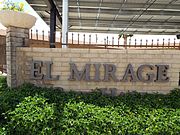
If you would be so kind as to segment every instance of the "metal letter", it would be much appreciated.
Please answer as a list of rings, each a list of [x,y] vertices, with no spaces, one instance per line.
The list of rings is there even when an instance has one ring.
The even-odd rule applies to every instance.
[[[90,81],[90,68],[91,64],[86,64],[83,70],[82,71],[78,71],[78,70],[75,64],[74,63],[70,63],[70,73],[71,73],[68,80],[72,81],[77,80],[79,81],[83,79],[83,80],[88,81]]]
[[[116,78],[115,74],[116,70],[116,66],[112,64],[104,64],[104,69],[105,71],[104,76],[104,80],[102,81],[110,81],[110,76],[115,82],[120,81]]]
[[[51,81],[55,80],[59,80],[59,75],[56,75],[53,79],[53,76],[51,74],[51,65],[54,64],[50,61],[43,62],[46,64],[46,74],[44,79],[47,80],[51,80]]]
[[[150,65],[142,65],[138,68],[137,72],[137,76],[140,81],[147,83],[153,82],[154,77],[155,77],[154,73],[148,73],[146,74],[147,78],[148,79],[143,78],[142,74],[145,68],[149,68],[151,70],[155,69],[154,68],[154,66]]]
[[[31,68],[31,72],[30,79],[34,79],[38,80],[39,78],[39,80],[43,79],[43,74],[41,73],[42,61],[32,61]]]
[[[100,76],[100,66],[102,65],[98,64],[93,64],[95,69],[95,74],[94,81],[99,82],[97,81],[101,81]]]
[[[125,82],[129,81],[128,80],[128,78],[130,78],[130,82],[136,82],[137,80],[136,75],[135,77],[135,73],[131,64],[128,64],[127,68],[126,69],[125,73],[122,80],[120,81]]]
[[[155,82],[169,82],[169,77],[167,77],[167,70],[169,69],[169,65],[156,65],[157,69],[157,80],[156,78]]]

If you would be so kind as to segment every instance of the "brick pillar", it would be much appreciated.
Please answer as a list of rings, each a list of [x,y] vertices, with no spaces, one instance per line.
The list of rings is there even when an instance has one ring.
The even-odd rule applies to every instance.
[[[17,71],[16,54],[16,48],[19,47],[27,46],[26,44],[28,43],[29,37],[29,29],[13,27],[9,27],[7,28],[6,43],[6,56],[7,72],[7,82],[8,86],[12,88],[17,87]]]

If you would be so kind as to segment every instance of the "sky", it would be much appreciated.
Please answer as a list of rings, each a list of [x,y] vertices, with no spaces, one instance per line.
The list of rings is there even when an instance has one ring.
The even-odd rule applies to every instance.
[[[47,32],[48,34],[49,28],[46,24],[39,16],[29,5],[25,0],[11,0],[9,1],[16,2],[24,2],[25,4],[25,12],[30,13],[28,14],[34,15],[37,19],[35,26],[32,28],[35,33],[36,28],[37,29],[40,31],[44,30],[46,34]],[[132,38],[132,42],[134,42],[136,38],[137,40],[138,38],[137,43],[140,43],[140,40],[143,39],[143,43],[145,44],[147,38],[149,41],[147,42],[152,42],[152,38],[154,41],[154,42],[158,42],[157,41],[158,38],[161,43],[164,37],[165,41],[169,39],[170,38],[172,43],[173,41],[174,43],[174,38],[176,38],[176,36],[174,35],[134,35]],[[112,44],[112,37],[114,37],[114,39],[118,39],[118,34],[98,34],[98,42],[103,43],[104,45],[104,40],[108,35],[109,40],[109,44]],[[87,33],[86,36],[86,41],[90,40],[89,39],[89,37],[90,33]],[[90,39],[95,39],[96,34],[90,34],[93,36],[91,36],[92,38]],[[74,35],[74,39],[77,39],[77,35],[79,34],[75,33]],[[0,23],[0,29],[5,29],[7,28],[3,27]],[[71,37],[72,33],[69,33],[69,39],[71,39]],[[56,36],[60,36],[58,32],[56,35]],[[81,32],[80,36],[83,37],[83,35]],[[121,41],[121,44],[123,44],[123,41]],[[117,45],[117,40],[115,42]],[[0,0],[1,3],[3,1],[1,0]],[[2,6],[1,4],[0,7]],[[82,39],[84,38],[79,38]]]

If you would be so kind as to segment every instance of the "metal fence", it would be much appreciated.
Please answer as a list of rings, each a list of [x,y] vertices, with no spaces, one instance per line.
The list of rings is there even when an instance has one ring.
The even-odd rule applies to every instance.
[[[131,37],[125,39],[117,37],[118,36],[106,36],[104,33],[103,41],[97,40],[99,39],[98,34],[77,33],[76,33],[69,33],[68,36],[68,44],[72,49],[74,45],[75,48],[93,48],[115,49],[176,49],[180,50],[180,40],[179,40],[175,38],[171,39],[173,38],[149,39],[139,39],[141,38],[136,39]],[[38,40],[43,41],[49,41],[49,32],[45,32],[44,30],[40,31],[36,30],[30,30],[30,39]],[[62,41],[62,34],[57,32],[56,35],[56,41],[57,43],[61,43]]]

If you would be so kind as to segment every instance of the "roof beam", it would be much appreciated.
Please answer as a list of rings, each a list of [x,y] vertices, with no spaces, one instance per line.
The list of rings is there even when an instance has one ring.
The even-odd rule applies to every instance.
[[[50,11],[50,7],[49,7],[46,5],[40,5],[42,6],[37,5],[33,5],[32,7],[36,12],[49,11]]]
[[[44,1],[40,0],[25,0],[29,3],[28,4],[32,5],[30,4],[34,4],[37,5],[35,4],[40,5],[45,5]]]
[[[162,22],[163,20],[148,21],[144,21],[138,20],[134,23],[142,26],[143,25],[162,25],[162,24],[163,23],[163,25],[169,25],[169,26],[173,25],[176,26],[174,25],[179,25],[180,23],[180,19],[179,22],[167,22]],[[84,23],[93,24],[96,20],[96,18],[92,19],[82,19],[80,20]],[[129,20],[118,20],[114,21],[115,26],[117,24],[125,24],[129,23]],[[107,24],[111,23],[111,20],[102,19],[98,22],[102,24]],[[78,23],[79,21],[79,19],[77,18],[69,18],[69,20],[73,23],[71,24],[75,23]],[[48,18],[44,18],[42,19],[47,22],[51,19]]]
[[[165,35],[175,35],[179,32],[175,31],[169,32],[164,31],[164,30],[159,32],[157,31],[158,32],[151,30],[153,31],[147,31],[149,30],[145,31],[140,30],[136,31],[128,30],[124,33],[127,34],[143,34],[156,35],[160,35],[158,34]],[[76,28],[72,28],[68,31],[73,32],[88,32],[86,31],[93,33],[106,33],[119,34],[120,30],[108,30],[105,28],[104,30],[100,29],[97,28],[96,30],[92,29],[94,30],[90,30],[86,28],[81,27],[83,28],[81,29]]]
[[[126,9],[139,10],[144,8],[144,4],[140,3],[142,4],[138,3],[126,3],[123,7],[122,9]],[[104,3],[101,8],[104,9],[119,9],[120,4],[112,3]],[[149,9],[154,10],[162,10],[162,9],[164,10],[163,6],[164,7],[167,5],[163,4],[154,4],[156,5],[152,5]],[[178,11],[180,10],[179,7],[180,5],[176,5],[175,4],[167,6],[165,10],[178,10]],[[86,5],[82,3],[80,7],[81,8],[88,8],[87,5]],[[90,6],[88,7],[92,9],[93,7],[97,7],[95,6]]]
[[[147,9],[149,10],[145,11],[145,14],[142,15],[154,15],[169,16],[179,16],[180,11],[170,11],[160,10],[162,11],[155,10],[151,10]],[[131,10],[133,9],[129,10],[124,9],[121,11],[121,15],[135,15],[139,14],[139,10]],[[101,9],[101,14],[109,15],[114,14],[119,11],[118,10],[118,9],[115,10],[111,9]],[[87,8],[80,8],[81,12],[81,14],[95,13],[96,14],[97,12],[98,11],[93,9]],[[47,6],[32,6],[35,11],[38,12],[49,10]],[[77,8],[75,7],[73,8],[69,8],[69,12],[70,14],[73,13],[77,13]],[[60,16],[60,19],[61,17],[60,13],[58,16]],[[61,8],[60,9],[61,11]]]
[[[174,4],[170,3],[172,4],[167,3],[167,4],[158,3],[154,3],[150,8],[151,9],[164,9],[166,8],[168,10],[179,10],[180,4]],[[136,10],[144,8],[145,4],[146,3],[138,2],[139,1],[135,2],[128,2],[128,1],[124,4],[123,9],[126,9],[127,8]],[[122,1],[118,2],[114,2],[111,1],[107,2],[103,2],[101,8],[107,9],[108,8],[114,8],[119,9],[119,8],[123,3]],[[90,1],[90,0],[88,1],[81,1],[80,8],[86,7],[87,8],[98,8],[99,4],[99,2]],[[70,1],[69,3],[69,7],[76,7],[76,1]],[[57,1],[58,5],[62,5],[61,1],[57,0],[59,1]]]
[[[170,26],[172,25],[167,26],[162,24],[163,25],[152,25],[148,24],[150,25],[146,24],[148,25],[143,25],[143,28],[142,25],[138,24],[134,24],[130,26],[129,27],[129,28],[140,29],[154,29],[158,30],[163,29],[170,30],[174,29],[172,30],[178,31],[176,30],[180,31],[180,26]],[[118,25],[113,25],[115,26],[111,28],[123,29],[127,27],[127,25],[125,24],[120,24]],[[93,24],[89,23],[82,23],[82,26],[81,27],[89,27],[93,28],[94,26]],[[108,28],[109,25],[108,24],[104,24],[100,23],[99,22],[98,27],[103,27]],[[80,26],[79,26],[78,22],[73,23],[71,26],[74,27],[78,27],[80,30]],[[49,24],[49,22],[46,23]],[[89,31],[91,31],[90,29]]]
[[[180,12],[178,11],[172,11],[160,10],[162,11],[155,10],[151,10],[147,9],[149,10],[145,11],[145,14],[142,15],[154,15],[169,16],[180,16],[179,14]],[[139,10],[132,10],[134,9],[128,10],[124,9],[122,10],[120,15],[135,15],[139,14]],[[118,9],[101,9],[101,14],[108,15],[116,14],[118,11]],[[81,13],[82,14],[87,14],[88,17],[88,13],[95,13],[96,15],[97,11],[98,10],[94,10],[89,8],[83,8],[81,9],[80,7]],[[35,11],[38,12],[49,10],[47,6],[32,6]],[[69,13],[77,13],[77,8],[73,7],[74,8],[69,8]],[[60,19],[61,17],[60,13],[58,16],[60,16]],[[60,10],[62,10],[61,7]]]
[[[148,10],[142,15],[154,15],[169,16],[180,16],[179,12],[177,11],[162,11],[164,10],[160,11],[152,10]],[[137,10],[122,10],[120,15],[139,15],[139,12],[141,11]],[[111,9],[101,9],[101,14],[108,14],[106,15],[110,14],[114,14],[113,15],[118,12],[118,8],[117,10]],[[81,11],[82,15],[84,12],[85,14],[92,13],[97,13],[97,10],[93,10],[88,8],[85,8],[81,9]],[[69,12],[75,13],[73,12],[76,12],[76,8],[71,8],[70,7]]]
[[[180,4],[168,4],[170,5],[162,4],[154,4],[148,9],[151,10],[159,10],[176,11],[180,11]],[[122,9],[125,10],[140,10],[144,8],[144,4],[142,3],[126,3],[123,7]],[[119,9],[119,8],[122,3],[115,3],[103,2],[103,5],[102,3],[101,9]],[[97,4],[98,3],[92,2],[81,2],[81,5],[79,5],[79,8],[84,9],[82,8],[88,9],[86,8],[93,9],[97,9],[99,8]],[[45,6],[47,5],[43,2],[27,0],[30,5],[33,6]],[[69,8],[77,8],[76,2],[70,2]],[[62,8],[62,7],[61,3],[57,2],[58,4],[58,8]]]
[[[44,0],[44,1],[49,9],[50,11],[51,7],[54,7],[56,11],[56,15],[60,23],[62,24],[62,18],[58,9],[55,4],[53,0]],[[45,11],[45,10],[44,9],[44,11]]]
[[[130,26],[129,27],[129,28],[133,28],[138,29],[142,28],[143,29],[175,29],[180,31],[180,26],[165,25],[161,24],[162,25],[158,25],[144,24],[142,27],[142,24],[134,24]],[[113,24],[115,25],[111,28],[126,28],[127,26],[127,24]],[[91,27],[95,26],[91,23],[82,23],[82,28],[83,26],[87,27]],[[98,26],[101,27],[107,27],[107,29],[110,24],[107,24],[99,23]],[[74,23],[74,25],[72,23],[72,27],[73,26],[80,26],[76,23]]]

